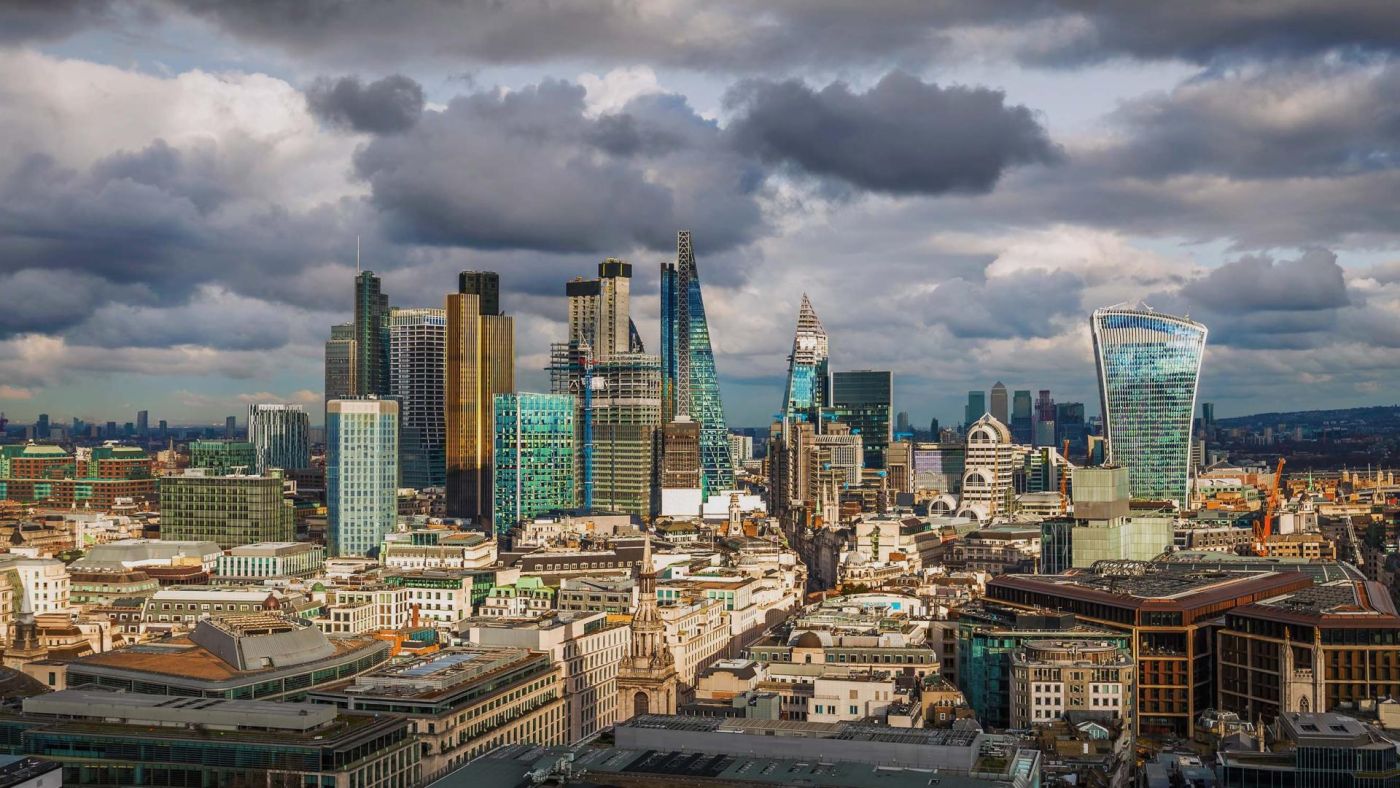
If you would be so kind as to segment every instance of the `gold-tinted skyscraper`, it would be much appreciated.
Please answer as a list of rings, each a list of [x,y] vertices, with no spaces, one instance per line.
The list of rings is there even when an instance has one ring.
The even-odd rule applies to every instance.
[[[490,524],[492,514],[493,396],[514,392],[514,361],[513,318],[498,313],[499,277],[493,272],[464,272],[459,280],[461,292],[447,295],[445,408],[446,444],[446,503],[448,516],[472,518],[478,524]]]

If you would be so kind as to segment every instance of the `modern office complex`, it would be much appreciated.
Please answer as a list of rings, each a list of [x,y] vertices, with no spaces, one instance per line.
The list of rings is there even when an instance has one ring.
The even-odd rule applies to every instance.
[[[378,548],[384,536],[393,529],[397,520],[398,442],[399,404],[391,400],[364,399],[360,400],[336,400],[328,403],[326,432],[327,450],[326,464],[328,547],[331,556],[367,555]]]
[[[478,646],[454,648],[407,662],[380,669],[310,694],[311,701],[347,710],[369,712],[388,718],[411,720],[423,755],[423,775],[434,776],[502,746],[524,742],[547,746],[567,742],[569,727],[560,666],[553,664],[550,655],[521,648],[487,648]]]
[[[215,542],[225,549],[256,542],[275,542],[292,541],[295,535],[292,503],[283,496],[284,483],[280,471],[275,469],[267,475],[223,474],[207,473],[204,469],[192,468],[180,475],[163,477],[160,486],[161,516],[161,534],[165,539],[191,541],[204,540]]]
[[[62,783],[49,777],[5,784],[18,786],[77,785],[242,785],[317,786],[324,788],[414,788],[422,783],[418,748],[409,719],[394,715],[374,715],[342,712],[330,706],[237,699],[174,698],[163,695],[84,689],[65,690],[24,700],[21,713],[0,712],[0,735],[11,751],[29,753],[62,765]]]
[[[1358,704],[1371,699],[1400,697],[1400,618],[1385,586],[1372,581],[1336,580],[1229,610],[1217,636],[1220,674],[1218,708],[1239,713],[1244,719],[1272,718],[1284,713],[1325,711]]]
[[[514,391],[514,319],[499,313],[499,277],[493,272],[465,272],[460,275],[460,292],[447,295],[445,410],[446,505],[449,516],[472,518],[476,523],[490,523],[493,491],[492,455],[494,442],[493,420],[495,395]]]
[[[262,403],[248,405],[248,438],[256,453],[256,471],[263,474],[274,468],[289,470],[310,467],[310,423],[308,415],[302,406],[295,404]]]
[[[782,418],[813,420],[820,409],[830,404],[828,363],[829,349],[828,337],[807,295],[803,293],[791,354],[788,358],[789,369],[782,411]]]
[[[207,470],[210,474],[221,475],[237,472],[242,473],[252,473],[256,471],[257,450],[251,442],[219,439],[192,440],[189,445],[190,467]]]
[[[167,696],[261,700],[298,700],[319,686],[352,677],[382,665],[390,659],[389,643],[369,637],[329,637],[310,623],[271,612],[240,613],[201,618],[188,633],[77,658],[66,666],[66,684],[73,687],[88,685],[124,693],[141,692]]]
[[[893,373],[889,371],[858,370],[833,373],[832,378],[832,404],[841,414],[840,419],[852,426],[852,432],[860,435],[864,445],[865,465],[872,468],[883,468],[885,452],[892,437],[891,426]]]
[[[1097,364],[1108,462],[1128,467],[1133,497],[1141,499],[1186,501],[1188,496],[1192,426],[1199,375],[1207,333],[1206,327],[1189,319],[1158,313],[1142,305],[1120,305],[1096,310],[1092,317],[1092,332]]]
[[[388,297],[381,291],[381,280],[369,270],[358,274],[355,281],[354,334],[356,359],[354,367],[356,396],[387,396],[389,392],[388,365],[388,322],[389,310]]]
[[[663,422],[670,423],[677,415],[686,414],[701,425],[701,457],[704,492],[715,492],[733,488],[734,474],[728,450],[727,431],[714,358],[690,231],[681,231],[678,236],[676,261],[663,263],[661,273],[661,345]]]
[[[1131,649],[1138,662],[1138,697],[1136,701],[1136,721],[1139,735],[1193,736],[1198,715],[1216,705],[1217,658],[1212,635],[1222,612],[1311,586],[1313,577],[1302,572],[1242,571],[1199,572],[1186,567],[1128,562],[1103,562],[1094,569],[1066,575],[1005,574],[988,581],[986,598],[1029,611],[1049,609],[1074,614],[1080,622],[1131,634]]]
[[[575,464],[575,401],[572,395],[521,393],[496,395],[494,402],[493,518],[497,532],[503,532],[515,525],[549,512],[573,509],[576,505]]]
[[[445,431],[444,382],[446,351],[446,310],[438,308],[393,308],[389,316],[389,387],[392,397],[400,403],[400,469],[402,486],[417,489],[443,487],[445,483]]]

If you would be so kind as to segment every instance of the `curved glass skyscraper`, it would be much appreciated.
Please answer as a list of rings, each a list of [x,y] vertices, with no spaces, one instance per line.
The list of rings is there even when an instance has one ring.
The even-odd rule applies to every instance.
[[[1132,498],[1187,502],[1192,424],[1200,370],[1207,333],[1206,327],[1189,319],[1156,312],[1142,305],[1118,305],[1095,310],[1091,320],[1107,449],[1107,463],[1127,466]]]

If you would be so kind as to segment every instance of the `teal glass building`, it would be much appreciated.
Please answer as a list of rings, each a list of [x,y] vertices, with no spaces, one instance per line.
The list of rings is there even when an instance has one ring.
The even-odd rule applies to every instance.
[[[1141,305],[1119,305],[1095,310],[1091,320],[1107,450],[1106,462],[1128,467],[1131,494],[1134,499],[1187,501],[1189,490],[1190,454],[1193,418],[1199,375],[1207,334],[1206,327],[1190,319],[1159,313]]]
[[[392,400],[365,399],[361,400],[332,400],[327,407],[326,439],[327,443],[326,474],[328,520],[327,547],[332,556],[370,555],[377,550],[384,536],[394,529],[397,519],[399,404]]]
[[[818,410],[830,404],[829,391],[829,342],[828,337],[807,295],[803,293],[792,350],[789,359],[789,371],[781,418],[788,420],[813,420]]]
[[[575,422],[575,397],[565,394],[520,393],[495,395],[494,402],[493,520],[498,533],[506,531],[514,525],[553,511],[573,509],[576,505]]]
[[[687,415],[701,425],[700,448],[703,493],[707,495],[734,488],[734,474],[717,375],[690,232],[681,230],[678,234],[676,262],[663,262],[661,273],[661,348],[663,379],[663,423],[670,423],[678,415]]]

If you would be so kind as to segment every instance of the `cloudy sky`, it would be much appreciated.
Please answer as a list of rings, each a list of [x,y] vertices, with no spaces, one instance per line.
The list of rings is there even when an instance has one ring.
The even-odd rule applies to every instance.
[[[613,255],[636,264],[634,316],[648,344],[656,344],[657,272],[681,227],[693,230],[730,424],[763,424],[777,407],[799,301],[806,290],[830,333],[834,367],[895,369],[896,408],[955,423],[969,387],[1050,388],[1060,400],[1095,401],[1087,313],[1129,299],[1197,318],[1211,327],[1201,393],[1221,414],[1395,403],[1400,363],[1400,7],[1388,0],[1179,0],[1169,3],[1101,3],[1088,0],[511,0],[354,3],[341,0],[9,0],[0,4],[0,410],[20,421],[39,413],[127,421],[138,407],[176,423],[213,422],[262,398],[319,403],[327,326],[350,317],[356,235],[395,306],[440,305],[460,268],[499,270],[516,324],[520,388],[543,388],[547,344],[565,336],[563,282]]]

